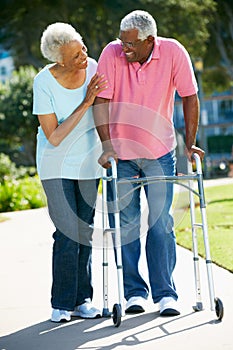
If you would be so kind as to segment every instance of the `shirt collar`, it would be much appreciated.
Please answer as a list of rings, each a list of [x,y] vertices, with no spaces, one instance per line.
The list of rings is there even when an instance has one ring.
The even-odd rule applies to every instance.
[[[159,59],[160,55],[160,40],[157,39],[159,38],[155,38],[154,41],[154,47],[152,52],[148,59],[148,63],[151,59]]]

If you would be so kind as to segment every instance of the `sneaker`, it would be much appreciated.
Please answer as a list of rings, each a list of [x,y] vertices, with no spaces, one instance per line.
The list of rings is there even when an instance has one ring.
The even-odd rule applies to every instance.
[[[164,297],[160,300],[159,304],[160,308],[160,316],[175,316],[180,315],[180,313],[177,309],[177,301],[171,297]]]
[[[100,318],[101,316],[101,311],[97,309],[93,306],[91,301],[90,299],[86,299],[86,302],[80,305],[75,307],[75,309],[71,314],[71,316],[85,318]]]
[[[54,322],[69,321],[71,320],[71,316],[69,311],[56,309],[53,309],[52,312],[51,321]]]
[[[129,314],[133,314],[142,313],[146,310],[144,309],[145,299],[143,297],[139,296],[134,296],[129,299],[126,304],[126,308],[125,312]]]

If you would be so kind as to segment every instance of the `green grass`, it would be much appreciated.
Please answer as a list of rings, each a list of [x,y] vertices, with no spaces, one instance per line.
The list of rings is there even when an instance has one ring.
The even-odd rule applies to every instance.
[[[206,208],[208,228],[209,243],[212,261],[216,264],[232,272],[233,272],[233,185],[222,185],[222,186],[206,188],[205,193],[207,208]],[[192,250],[192,236],[189,210],[188,206],[189,200],[187,191],[181,192],[175,197],[174,211],[176,231],[177,241],[178,245],[182,246],[188,249]],[[200,256],[205,257],[205,250],[203,240],[202,230],[197,228],[198,248]],[[195,210],[196,222],[201,223],[201,217],[198,197],[195,196]]]

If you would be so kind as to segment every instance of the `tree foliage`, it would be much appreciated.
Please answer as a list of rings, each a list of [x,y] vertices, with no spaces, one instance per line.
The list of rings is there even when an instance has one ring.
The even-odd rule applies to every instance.
[[[58,21],[71,23],[81,34],[89,49],[89,55],[97,59],[103,47],[118,35],[120,19],[127,13],[135,9],[144,9],[151,13],[157,21],[159,35],[176,38],[186,46],[193,60],[200,56],[204,61],[204,90],[210,92],[214,90],[224,90],[231,86],[233,79],[233,15],[232,0],[126,0],[87,0],[78,4],[72,0],[20,0],[1,0],[0,29],[0,43],[12,51],[16,68],[22,65],[31,65],[37,68],[43,66],[46,62],[42,57],[40,51],[40,36],[48,24]]]
[[[69,22],[81,33],[89,49],[90,55],[97,59],[104,46],[118,35],[120,19],[131,10],[138,9],[146,10],[154,16],[158,24],[158,33],[165,36],[174,37],[181,41],[188,49],[192,56],[203,56],[206,50],[206,45],[209,35],[208,27],[215,13],[215,4],[214,0],[165,0],[129,0],[125,1],[121,0],[86,0],[78,4],[72,0],[21,0],[20,2],[16,0],[3,0],[1,3],[1,12],[0,27],[2,28],[0,40],[6,44],[12,51],[15,59],[16,67],[27,64],[39,67],[44,63],[39,50],[39,43],[42,32],[48,24],[58,21]]]
[[[215,0],[217,8],[213,21],[210,26],[210,34],[207,46],[208,50],[206,52],[204,65],[205,63],[204,79],[205,83],[204,87],[205,91],[210,93],[214,90],[223,91],[227,88],[233,88],[233,5],[232,0]]]
[[[38,121],[36,117],[32,115],[32,87],[33,79],[37,71],[32,66],[21,66],[19,70],[14,72],[8,83],[4,85],[0,85],[0,129],[1,149],[6,151],[6,153],[10,153],[15,160],[20,157],[19,163],[27,165],[35,165],[35,148],[36,134],[38,123]]]

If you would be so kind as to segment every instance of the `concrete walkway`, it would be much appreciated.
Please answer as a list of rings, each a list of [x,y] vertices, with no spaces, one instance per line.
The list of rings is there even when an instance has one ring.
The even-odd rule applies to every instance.
[[[195,313],[192,308],[195,303],[195,292],[192,253],[178,246],[178,258],[175,276],[181,312],[181,316],[165,318],[160,317],[156,305],[148,301],[145,313],[139,315],[123,317],[119,328],[114,327],[112,319],[104,318],[93,320],[74,319],[68,323],[57,324],[50,322],[51,255],[53,226],[49,218],[46,208],[3,214],[10,219],[0,224],[0,350],[39,350],[110,349],[170,349],[175,348],[179,350],[190,349],[233,350],[232,326],[233,304],[233,274],[223,269],[213,265],[213,272],[215,288],[215,295],[221,299],[224,305],[224,316],[222,322],[218,322],[214,311],[210,311],[210,307],[205,262],[201,259],[200,264],[202,297],[205,310]],[[101,230],[96,227],[94,240],[93,263],[94,305],[102,309],[103,305],[102,288],[102,250],[99,243]],[[111,310],[114,303],[118,304],[116,270],[111,249],[109,255],[110,265],[109,272],[109,309]],[[141,260],[142,273],[146,276],[145,260]],[[97,212],[97,222],[101,214]]]

